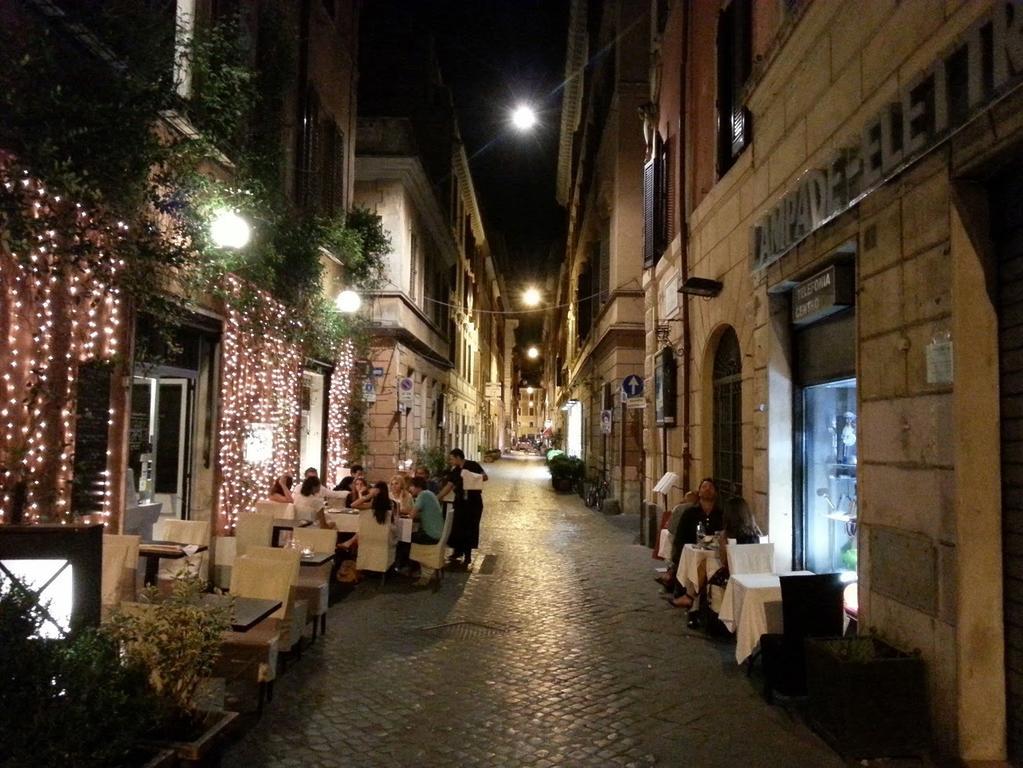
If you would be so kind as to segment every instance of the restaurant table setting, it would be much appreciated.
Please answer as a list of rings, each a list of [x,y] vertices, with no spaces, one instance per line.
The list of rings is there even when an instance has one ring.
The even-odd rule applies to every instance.
[[[293,530],[296,528],[301,528],[306,527],[312,524],[311,520],[290,518],[275,518],[273,522],[272,546],[280,546],[281,533],[285,530]]]
[[[207,545],[197,544],[185,544],[177,542],[159,540],[161,541],[146,541],[140,542],[138,551],[140,557],[146,558],[144,585],[149,586],[156,584],[160,559],[167,559],[176,560],[191,556],[208,550]]]
[[[750,573],[746,574],[732,574],[725,589],[718,618],[728,630],[736,635],[736,660],[739,665],[755,653],[763,634],[783,632],[783,626],[780,575],[769,573]],[[810,571],[795,571],[788,575],[811,575]]]
[[[708,537],[710,541],[705,540],[698,544],[688,544],[684,545],[676,572],[676,578],[681,586],[695,593],[700,592],[707,578],[720,568],[722,564],[719,557],[719,550],[716,537]]]

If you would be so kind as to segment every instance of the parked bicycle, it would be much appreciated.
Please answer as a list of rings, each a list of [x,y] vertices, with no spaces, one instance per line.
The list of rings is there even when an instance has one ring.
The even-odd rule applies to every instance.
[[[604,469],[596,470],[596,479],[589,482],[584,500],[587,506],[600,511],[606,498],[610,495],[610,487],[608,479],[608,472]]]

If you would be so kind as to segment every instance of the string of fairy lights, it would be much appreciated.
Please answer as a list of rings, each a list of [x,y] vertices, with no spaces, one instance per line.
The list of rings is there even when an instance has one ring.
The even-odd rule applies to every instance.
[[[353,384],[353,376],[356,360],[354,344],[349,339],[342,344],[335,361],[328,394],[328,403],[327,426],[328,431],[327,448],[327,468],[326,477],[331,487],[343,476],[348,465],[347,460],[351,453],[350,417],[352,412]]]
[[[0,404],[0,463],[4,491],[0,499],[0,523],[9,520],[15,500],[14,487],[24,487],[24,522],[67,522],[71,520],[70,492],[73,472],[77,378],[80,365],[96,360],[111,360],[117,352],[123,300],[114,279],[124,262],[113,254],[127,227],[121,222],[106,225],[80,205],[48,191],[43,183],[16,167],[10,155],[0,155],[0,192],[6,217],[18,217],[17,250],[11,250],[7,239],[0,247],[0,261],[3,289],[0,293]],[[111,492],[104,473],[102,480],[102,514],[104,521],[110,517]]]
[[[0,228],[18,235],[0,239],[0,478],[0,523],[11,522],[15,503],[22,509],[21,522],[72,522],[74,511],[71,507],[79,369],[84,363],[112,360],[118,353],[123,321],[123,297],[116,281],[124,262],[115,254],[128,229],[122,222],[111,223],[55,193],[16,165],[10,155],[0,154]],[[252,509],[278,475],[298,473],[303,353],[298,342],[298,319],[270,295],[229,274],[227,278],[218,435],[219,451],[218,528],[230,534],[240,513]],[[327,477],[340,476],[351,450],[350,420],[352,412],[355,347],[349,340],[339,347],[329,390],[327,429]],[[270,449],[265,460],[250,460],[245,449],[256,428],[270,433]],[[101,520],[110,521],[113,492],[108,482],[111,451],[107,451],[107,468],[97,482],[102,497]]]
[[[223,357],[219,454],[222,478],[219,493],[220,528],[225,532],[232,532],[239,514],[252,510],[257,500],[265,498],[275,477],[285,474],[295,474],[299,458],[298,437],[301,414],[301,380],[303,356],[299,345],[288,338],[294,338],[297,321],[287,308],[266,292],[248,287],[256,295],[243,302],[244,284],[230,274],[227,278],[229,296],[223,335]],[[246,443],[253,438],[253,430],[266,428],[272,433],[272,449],[265,460],[246,460]]]

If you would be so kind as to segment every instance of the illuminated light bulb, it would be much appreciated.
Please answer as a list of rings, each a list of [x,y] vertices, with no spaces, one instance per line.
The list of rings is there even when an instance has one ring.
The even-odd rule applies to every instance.
[[[217,246],[222,248],[239,249],[243,247],[249,242],[251,235],[251,230],[247,221],[233,211],[225,209],[218,212],[210,223],[210,235],[213,241]]]
[[[511,120],[514,127],[518,130],[524,132],[528,131],[536,126],[538,119],[535,111],[529,104],[519,104],[513,111],[511,115]]]
[[[335,305],[340,312],[348,314],[352,314],[358,311],[361,306],[361,298],[358,293],[347,288],[339,293],[335,301]]]

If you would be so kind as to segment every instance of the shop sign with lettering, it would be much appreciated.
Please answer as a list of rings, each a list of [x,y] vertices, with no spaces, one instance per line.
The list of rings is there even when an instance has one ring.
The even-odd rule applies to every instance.
[[[1023,80],[1023,0],[999,0],[992,15],[982,18],[933,65],[900,91],[898,100],[885,106],[864,125],[857,143],[838,151],[826,166],[809,170],[751,229],[752,271],[759,271],[774,262],[814,231],[849,208],[1011,90]]]
[[[794,325],[805,325],[821,319],[852,305],[854,300],[853,272],[850,265],[833,265],[797,285],[792,292],[792,321]]]

